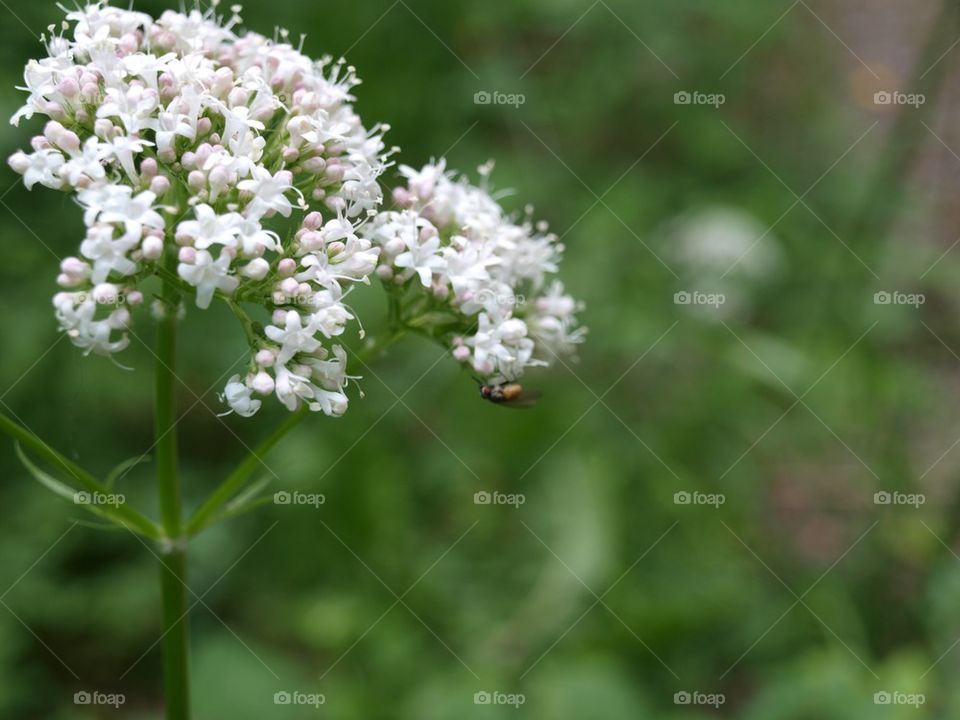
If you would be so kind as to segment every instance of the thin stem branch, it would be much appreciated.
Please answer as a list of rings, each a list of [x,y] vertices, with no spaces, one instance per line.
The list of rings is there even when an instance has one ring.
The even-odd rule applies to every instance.
[[[57,451],[29,430],[5,414],[0,413],[0,432],[6,434],[54,466],[62,470],[74,479],[79,487],[90,492],[106,495],[110,493],[110,488],[101,483],[91,474]],[[122,504],[114,507],[104,508],[104,512],[117,522],[153,540],[161,540],[164,532],[158,525],[131,507]]]
[[[245,458],[216,489],[187,522],[184,532],[185,537],[191,537],[206,528],[217,515],[219,511],[250,479],[262,462],[263,458],[286,436],[312,413],[304,406],[290,415]],[[352,367],[361,366],[373,359],[404,336],[406,331],[398,328],[370,342],[357,355]]]

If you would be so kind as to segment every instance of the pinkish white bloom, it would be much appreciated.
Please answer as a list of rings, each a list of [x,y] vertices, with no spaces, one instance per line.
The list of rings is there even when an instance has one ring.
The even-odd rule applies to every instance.
[[[378,180],[388,162],[382,137],[387,126],[365,127],[353,108],[354,70],[343,63],[308,58],[279,35],[277,42],[252,32],[236,33],[239,17],[217,18],[215,11],[163,12],[158,19],[100,1],[67,11],[62,34],[46,39],[47,58],[28,62],[24,75],[25,105],[13,115],[14,125],[39,115],[51,118],[28,152],[16,152],[8,161],[29,190],[39,185],[72,193],[84,211],[85,230],[78,257],[65,260],[56,281],[65,291],[55,295],[55,312],[62,328],[84,352],[110,355],[128,345],[125,331],[145,294],[135,286],[153,275],[177,276],[187,300],[204,310],[218,297],[231,300],[231,308],[242,314],[241,303],[257,303],[282,320],[251,336],[249,372],[230,378],[223,400],[241,417],[257,413],[263,397],[273,394],[291,410],[306,403],[311,409],[339,416],[346,408],[346,374],[332,371],[344,351],[328,339],[341,335],[353,317],[342,301],[352,284],[366,282],[379,261],[379,248],[358,236],[358,228],[383,200]],[[102,301],[108,288],[116,289],[114,305]],[[333,213],[324,226],[319,211]],[[283,226],[286,218],[294,222],[294,232]]]
[[[581,305],[565,293],[559,280],[547,281],[557,271],[563,249],[556,236],[527,216],[519,220],[507,214],[486,187],[490,166],[481,169],[483,183],[478,187],[448,172],[442,160],[419,169],[400,167],[407,182],[393,193],[400,210],[381,213],[363,228],[362,235],[381,249],[378,276],[391,286],[400,285],[406,294],[427,296],[407,303],[422,308],[423,316],[409,319],[416,327],[426,327],[450,345],[454,357],[491,383],[518,379],[527,368],[551,364],[560,356],[571,353],[585,335],[575,316]]]

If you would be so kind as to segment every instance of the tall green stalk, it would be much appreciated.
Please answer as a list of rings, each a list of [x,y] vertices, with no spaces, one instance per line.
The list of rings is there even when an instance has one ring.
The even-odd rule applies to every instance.
[[[178,450],[176,429],[175,371],[178,293],[174,284],[164,281],[162,297],[165,313],[158,325],[155,414],[155,433],[158,483],[162,524],[167,540],[162,548],[160,568],[163,616],[163,661],[167,720],[190,720],[189,667],[189,623],[187,601],[187,540],[182,534],[182,505],[178,466]],[[175,265],[175,256],[171,255],[168,260]]]

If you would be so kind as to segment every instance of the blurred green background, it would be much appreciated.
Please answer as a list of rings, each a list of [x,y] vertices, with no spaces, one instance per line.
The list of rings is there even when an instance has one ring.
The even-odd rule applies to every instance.
[[[193,666],[196,718],[522,718],[542,719],[731,717],[764,720],[957,717],[960,712],[960,502],[958,433],[960,219],[956,76],[960,20],[952,2],[621,0],[306,2],[275,0],[245,7],[246,26],[269,35],[275,24],[305,34],[308,54],[346,54],[364,80],[357,103],[366,122],[388,121],[404,162],[415,166],[442,154],[463,171],[496,158],[495,184],[516,190],[504,203],[518,211],[531,202],[568,246],[562,277],[585,303],[590,334],[577,362],[529,377],[545,396],[533,411],[510,412],[479,402],[474,384],[439,348],[411,338],[374,365],[345,419],[306,422],[265,460],[284,488],[326,495],[321,508],[272,506],[204,534],[192,549]],[[160,718],[159,598],[155,559],[134,536],[77,525],[81,513],[31,482],[6,439],[0,439],[0,716],[12,718]],[[127,373],[101,358],[84,358],[58,334],[50,303],[59,257],[76,251],[81,214],[64,194],[26,191],[6,166],[1,171],[0,402],[74,460],[100,474],[151,446],[152,354],[136,340],[121,358]],[[245,347],[227,311],[189,312],[180,350],[183,473],[191,507],[284,415],[273,405],[253,420],[215,418],[224,375]],[[61,16],[52,1],[0,6],[0,116],[18,108],[22,65],[41,50],[35,36]],[[155,512],[152,466],[139,466],[122,483],[127,498]],[[375,287],[350,297],[371,334],[385,313],[381,291]],[[76,707],[74,692],[124,693],[121,710]],[[40,122],[0,130],[3,156],[27,144]],[[524,494],[520,508],[474,504],[478,491]],[[273,704],[282,691],[324,694],[322,708]],[[877,104],[875,91],[925,92],[919,106]],[[521,107],[474,104],[478,91],[524,94]],[[474,704],[477,692],[523,693],[523,706]],[[922,506],[876,504],[875,492],[923,493]],[[875,302],[877,292],[922,293],[922,306]],[[724,295],[718,306],[677,303],[682,292]],[[677,502],[677,493],[723,494],[720,506]],[[724,95],[719,107],[697,103],[695,93]],[[133,329],[149,343],[153,334],[145,314]],[[137,8],[156,14],[170,3],[137,1]],[[710,693],[723,693],[720,709],[699,704]],[[900,702],[922,692],[919,708]]]

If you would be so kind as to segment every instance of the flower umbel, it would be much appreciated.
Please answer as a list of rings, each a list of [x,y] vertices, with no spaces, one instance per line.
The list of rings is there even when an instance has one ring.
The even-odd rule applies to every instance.
[[[409,325],[448,345],[456,358],[489,383],[517,380],[528,367],[549,365],[560,356],[570,353],[586,334],[574,316],[580,305],[564,291],[561,281],[549,278],[557,271],[563,248],[544,223],[534,223],[529,208],[525,217],[519,220],[508,215],[488,189],[489,164],[481,168],[482,184],[477,186],[447,170],[443,159],[417,170],[404,165],[400,170],[407,182],[393,193],[398,210],[380,213],[361,233],[381,249],[377,274],[404,309],[402,314]]]
[[[128,346],[131,316],[144,299],[143,283],[155,275],[174,283],[203,310],[218,297],[228,302],[243,324],[252,351],[248,372],[231,378],[225,389],[225,400],[238,415],[251,416],[261,407],[261,397],[273,394],[291,411],[303,404],[329,415],[341,415],[347,407],[345,353],[335,341],[353,318],[342,301],[352,284],[364,282],[377,265],[379,248],[356,233],[383,201],[378,179],[387,164],[382,125],[367,129],[353,109],[351,89],[359,83],[352,68],[328,58],[314,61],[286,42],[286,32],[275,42],[253,32],[238,33],[239,16],[219,17],[213,11],[165,12],[159,18],[97,2],[67,13],[60,32],[46,39],[47,57],[29,62],[25,71],[26,104],[12,117],[13,125],[39,114],[49,118],[42,134],[32,138],[32,151],[14,153],[9,162],[30,190],[37,184],[71,193],[83,210],[87,230],[77,256],[63,259],[54,304],[59,324],[83,351],[111,356]],[[266,309],[265,328],[247,316],[244,302]]]

